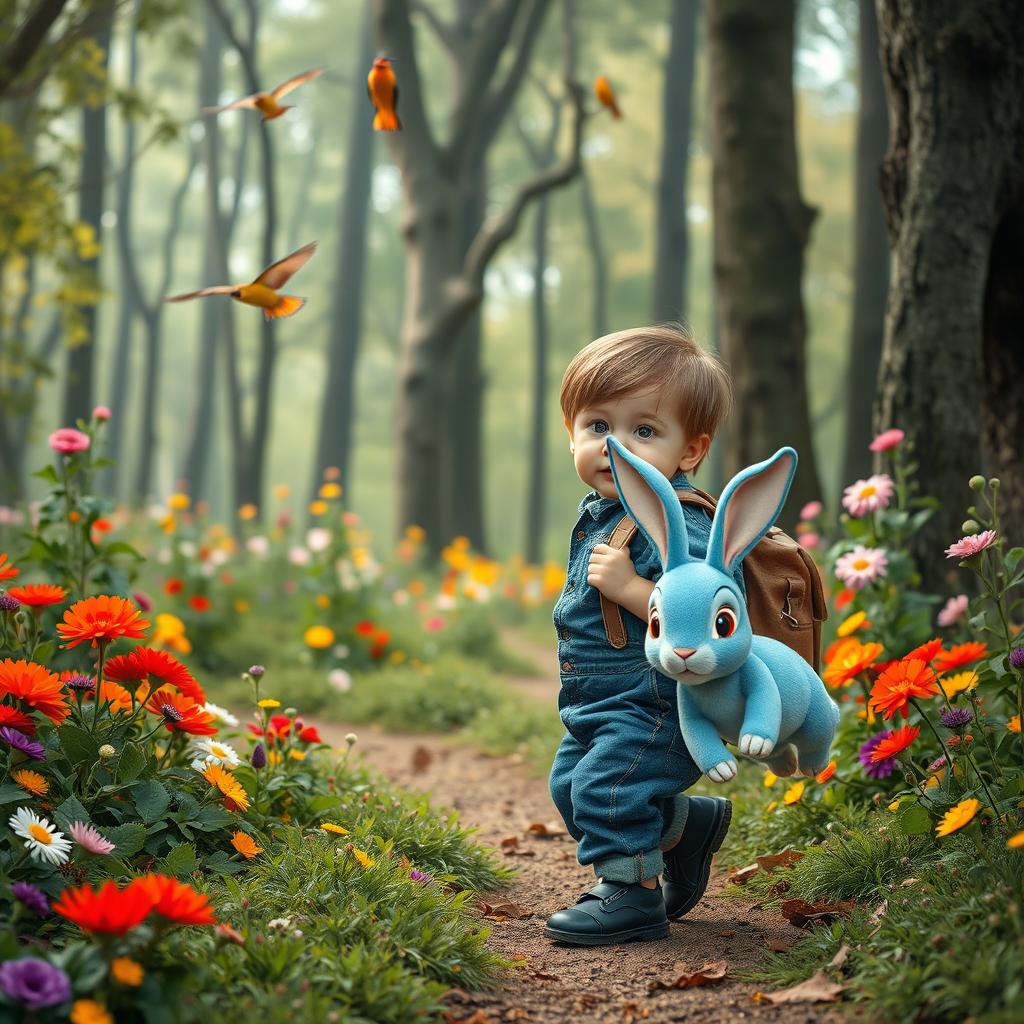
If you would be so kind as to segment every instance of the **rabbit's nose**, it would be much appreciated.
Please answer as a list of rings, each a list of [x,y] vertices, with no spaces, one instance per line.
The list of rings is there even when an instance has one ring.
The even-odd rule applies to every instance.
[[[684,660],[695,653],[696,649],[692,648],[672,648],[675,654]]]

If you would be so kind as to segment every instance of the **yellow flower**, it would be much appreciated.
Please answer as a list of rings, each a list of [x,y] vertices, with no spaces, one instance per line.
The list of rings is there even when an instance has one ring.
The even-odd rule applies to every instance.
[[[12,773],[11,777],[16,783],[28,792],[35,796],[40,796],[44,795],[48,792],[49,786],[48,782],[44,776],[34,771],[27,769],[22,769]]]
[[[353,847],[352,852],[353,855],[364,869],[367,869],[373,866],[375,862],[367,853],[357,848]]]
[[[1008,731],[1020,734],[1021,730],[1021,717],[1019,713],[1013,716],[1007,723],[1007,727]]]
[[[1024,830],[1021,830],[1008,839],[1006,844],[1008,848],[1016,849],[1024,847]]]
[[[395,650],[390,653],[388,660],[393,663],[401,663],[405,661],[407,656],[405,652],[399,650]]]
[[[293,748],[289,750],[289,758],[296,760],[304,760],[306,757],[306,752]]]
[[[330,822],[323,822],[320,826],[321,829],[328,832],[343,835],[348,835],[350,831],[341,826]]]
[[[255,519],[258,514],[258,507],[252,503],[244,503],[238,510],[238,514],[239,518],[245,521],[249,521]]]
[[[858,611],[847,617],[839,626],[837,630],[837,636],[842,637],[846,637],[862,627],[871,625],[867,621],[867,617],[865,611]]]
[[[335,633],[329,627],[320,625],[315,625],[308,628],[304,634],[304,640],[308,647],[320,650],[331,646],[335,641]]]
[[[960,692],[975,688],[978,684],[979,680],[977,672],[969,670],[945,678],[941,678],[937,681],[947,697],[951,697]]]
[[[281,702],[277,700],[268,698],[265,698],[258,701],[258,707],[265,709],[273,709],[281,706]]]
[[[318,594],[315,598],[315,604],[322,609],[326,609],[330,607],[330,597],[326,594]]]
[[[778,780],[778,776],[771,771],[767,770],[764,777],[763,783],[765,787],[770,787]]]
[[[805,789],[806,783],[802,781],[795,783],[788,788],[785,793],[783,799],[783,803],[787,805],[793,805],[800,801]]]
[[[159,519],[159,525],[162,531],[168,534],[173,533],[176,527],[176,522],[174,517],[171,513]],[[89,1001],[80,1001],[83,1002],[91,1002]]]
[[[888,805],[888,809],[893,813],[897,812],[899,808],[901,803],[901,799],[897,799]]]
[[[323,499],[336,499],[342,497],[342,486],[334,482],[328,482],[321,485],[319,492],[319,497]]]
[[[110,971],[115,980],[124,986],[138,987],[142,982],[145,973],[142,965],[129,957],[123,956],[111,960]]]
[[[156,616],[155,630],[151,643],[155,646],[164,646],[186,655],[192,652],[192,647],[185,634],[185,624],[181,619],[171,613],[161,613]]]
[[[189,495],[182,493],[174,493],[169,496],[167,504],[172,510],[179,511],[186,511],[190,506],[190,499]]]
[[[426,534],[424,529],[417,525],[410,525],[405,528],[404,533],[405,538],[415,543],[421,543],[425,538]]]
[[[277,484],[273,490],[274,496],[280,499],[287,498],[290,494],[290,489],[288,485],[284,484]]]
[[[250,603],[246,600],[240,598],[235,600],[233,604],[235,612],[240,615],[246,614],[250,611],[251,607]]]
[[[769,812],[774,811],[778,806],[778,801],[771,801],[767,806],[766,810]]]
[[[114,1024],[114,1019],[103,1004],[91,999],[79,999],[74,1002],[70,1015],[71,1024]]]
[[[245,859],[253,859],[259,854],[263,852],[248,834],[240,830],[233,833],[231,844]]]
[[[972,820],[981,806],[980,800],[969,798],[960,802],[948,811],[936,827],[936,834],[941,837],[948,835],[962,828]]]
[[[328,506],[326,502],[322,500],[315,500],[309,504],[308,508],[311,515],[320,516],[326,513],[328,509]]]

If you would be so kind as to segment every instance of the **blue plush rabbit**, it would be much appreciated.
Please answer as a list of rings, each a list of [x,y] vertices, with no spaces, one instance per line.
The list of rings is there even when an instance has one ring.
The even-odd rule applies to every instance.
[[[679,682],[678,705],[682,736],[695,762],[710,779],[721,783],[734,777],[738,766],[722,739],[737,745],[741,753],[766,762],[776,775],[815,774],[826,767],[840,711],[819,677],[800,655],[776,639],[752,634],[744,599],[730,573],[772,526],[783,505],[796,470],[797,452],[783,447],[770,458],[738,473],[725,488],[716,508],[705,560],[690,558],[685,522],[678,496],[662,473],[608,436],[607,445],[614,480],[625,509],[660,553],[664,573],[651,593],[645,653],[653,667]]]

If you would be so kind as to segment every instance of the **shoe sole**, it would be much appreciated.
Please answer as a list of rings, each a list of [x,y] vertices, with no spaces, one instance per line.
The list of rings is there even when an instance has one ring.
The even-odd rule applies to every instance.
[[[726,800],[722,809],[721,805],[722,815],[712,842],[708,848],[702,867],[702,873],[700,882],[694,896],[680,908],[667,915],[670,921],[677,921],[696,906],[706,890],[710,875],[711,862],[714,855],[720,848],[730,827],[732,814],[732,800]]]
[[[643,941],[667,938],[669,934],[669,924],[665,923],[600,935],[590,935],[567,932],[549,928],[544,929],[545,937],[561,942],[574,945],[592,946],[611,945],[631,941]]]

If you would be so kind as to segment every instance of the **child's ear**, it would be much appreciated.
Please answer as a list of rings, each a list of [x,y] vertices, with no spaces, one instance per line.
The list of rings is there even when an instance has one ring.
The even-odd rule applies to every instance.
[[[679,464],[679,468],[685,472],[689,472],[705,458],[711,442],[710,434],[702,433],[688,443]]]

